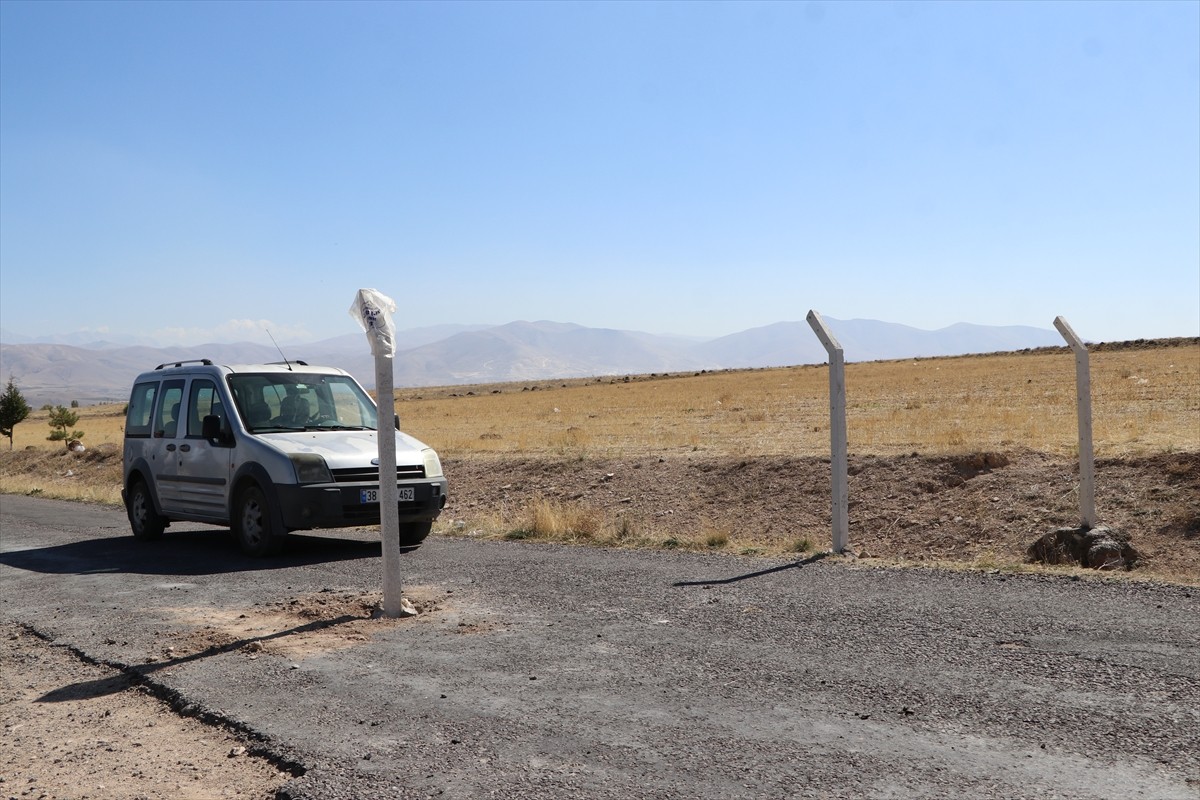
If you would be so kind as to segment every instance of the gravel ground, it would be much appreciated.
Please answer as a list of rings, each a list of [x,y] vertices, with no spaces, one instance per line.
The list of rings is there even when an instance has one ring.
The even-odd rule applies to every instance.
[[[379,548],[363,534],[298,537],[286,556],[268,563],[244,558],[216,531],[180,524],[161,543],[134,543],[119,512],[67,503],[0,497],[5,672],[18,663],[19,677],[4,684],[5,726],[19,725],[54,696],[78,729],[88,699],[153,699],[147,720],[181,716],[209,727],[204,741],[190,744],[221,756],[205,772],[215,777],[252,765],[269,779],[253,792],[297,800],[431,797],[578,798],[1200,798],[1200,607],[1195,588],[1112,578],[886,568],[843,558],[773,559],[435,538],[404,560],[405,592],[423,612],[410,620],[373,619],[369,610],[381,582]],[[131,766],[148,744],[143,730],[128,729],[142,744],[118,740],[113,750],[133,752],[101,790],[84,787],[80,764],[54,764],[36,742],[0,750],[4,792],[14,797],[165,797],[133,779]],[[46,690],[37,660],[27,658],[34,636],[117,671]],[[77,776],[78,792],[60,793],[44,782],[59,770]]]

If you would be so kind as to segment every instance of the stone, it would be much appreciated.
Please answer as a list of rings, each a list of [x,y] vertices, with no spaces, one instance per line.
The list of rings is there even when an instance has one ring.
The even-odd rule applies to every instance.
[[[1090,529],[1087,525],[1079,527],[1061,527],[1042,536],[1026,549],[1029,562],[1052,564],[1076,564],[1097,570],[1134,569],[1141,555],[1130,545],[1131,536],[1118,529],[1102,525]]]

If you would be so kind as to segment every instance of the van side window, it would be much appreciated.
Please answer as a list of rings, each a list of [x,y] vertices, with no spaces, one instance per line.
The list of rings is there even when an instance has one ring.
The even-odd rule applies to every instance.
[[[201,379],[193,379],[189,392],[187,437],[201,437],[203,421],[205,416],[212,415],[218,416],[224,424],[225,416],[222,404],[215,385],[212,381]]]
[[[152,435],[156,438],[176,438],[183,395],[184,379],[164,381]]]
[[[132,391],[128,408],[125,429],[125,436],[130,437],[149,437],[151,433],[151,419],[159,383],[156,381],[136,384]]]

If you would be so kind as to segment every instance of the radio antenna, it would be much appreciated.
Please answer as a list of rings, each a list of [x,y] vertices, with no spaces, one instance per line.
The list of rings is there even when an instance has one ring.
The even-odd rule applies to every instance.
[[[284,361],[289,371],[293,371],[291,365],[287,358],[269,330],[270,329],[265,329],[272,342],[276,347]]]

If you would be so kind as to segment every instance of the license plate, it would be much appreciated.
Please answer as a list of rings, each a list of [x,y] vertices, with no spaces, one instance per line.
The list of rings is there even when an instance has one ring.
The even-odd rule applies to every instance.
[[[379,490],[375,489],[364,489],[360,491],[360,502],[363,504],[379,502]],[[411,502],[415,500],[415,491],[414,487],[398,487],[397,492],[397,498],[398,502]]]

